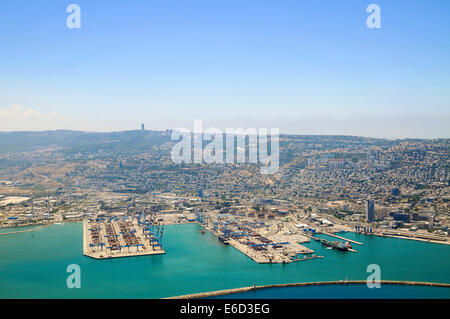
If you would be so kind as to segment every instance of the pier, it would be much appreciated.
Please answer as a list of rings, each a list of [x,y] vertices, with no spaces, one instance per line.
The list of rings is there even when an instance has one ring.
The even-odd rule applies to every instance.
[[[358,242],[354,240],[351,240],[335,234],[331,233],[329,233],[323,232],[323,234],[333,237],[343,240],[356,244],[361,245],[363,245],[363,243]]]

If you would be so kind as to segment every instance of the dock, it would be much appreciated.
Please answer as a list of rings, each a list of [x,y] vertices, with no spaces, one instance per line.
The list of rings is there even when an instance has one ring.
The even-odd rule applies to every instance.
[[[335,234],[331,233],[329,233],[323,232],[323,234],[333,237],[343,240],[356,244],[361,245],[363,245],[363,243],[358,242],[354,240],[351,240]]]

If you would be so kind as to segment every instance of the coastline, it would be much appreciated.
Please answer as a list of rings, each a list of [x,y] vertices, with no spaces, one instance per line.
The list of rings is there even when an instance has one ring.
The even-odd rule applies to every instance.
[[[228,295],[252,291],[273,288],[278,288],[295,287],[319,285],[346,285],[363,284],[367,284],[367,281],[363,280],[352,280],[350,281],[331,281],[309,282],[298,283],[278,284],[255,286],[236,288],[214,291],[199,293],[190,294],[170,297],[162,298],[163,299],[198,299],[212,297],[217,296]],[[383,285],[384,284],[393,285],[416,286],[424,286],[435,287],[450,288],[450,283],[417,282],[413,281],[400,281],[382,280],[379,282]]]

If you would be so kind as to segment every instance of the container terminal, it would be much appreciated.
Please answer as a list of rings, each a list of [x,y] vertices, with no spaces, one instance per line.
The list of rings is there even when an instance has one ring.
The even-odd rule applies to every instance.
[[[106,218],[100,217],[83,221],[83,254],[96,259],[101,259],[121,257],[127,257],[148,255],[165,254],[162,245],[162,241],[164,225],[157,221],[154,216],[147,216],[143,214],[136,217],[124,216],[120,218],[115,216]]]
[[[320,258],[313,250],[303,245],[315,240],[320,242],[324,245],[342,251],[356,252],[350,243],[361,244],[328,231],[317,229],[317,233],[322,233],[344,241],[333,241],[317,237],[315,228],[310,228],[303,224],[298,224],[276,220],[260,220],[246,216],[238,216],[230,214],[219,214],[213,211],[207,212],[197,211],[190,216],[178,216],[153,212],[141,212],[119,216],[99,216],[83,221],[83,254],[98,259],[159,254],[165,254],[162,244],[164,224],[187,222],[197,223],[202,227],[198,232],[203,234],[207,231],[215,235],[220,243],[224,245],[230,245],[258,263],[289,263]]]
[[[217,236],[219,242],[225,245],[230,245],[243,253],[258,263],[289,263],[319,258],[323,258],[323,256],[316,256],[312,250],[302,245],[302,243],[310,242],[310,238],[300,233],[290,233],[286,234],[280,233],[280,225],[267,223],[223,214],[219,215],[210,213],[204,213],[198,212],[196,215],[196,221],[205,229]]]

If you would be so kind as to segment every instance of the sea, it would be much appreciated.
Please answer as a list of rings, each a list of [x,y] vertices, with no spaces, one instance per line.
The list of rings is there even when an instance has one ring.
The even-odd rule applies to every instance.
[[[318,242],[303,244],[325,258],[285,264],[258,264],[231,246],[225,246],[211,233],[200,234],[200,226],[196,224],[166,225],[162,242],[166,255],[161,255],[95,260],[82,254],[82,223],[63,223],[34,231],[0,236],[0,298],[159,298],[257,285],[303,282],[347,280],[366,280],[371,273],[366,268],[373,263],[380,266],[381,280],[418,281],[450,283],[450,246],[395,238],[384,238],[347,232],[339,235],[363,243],[363,245],[352,245],[359,252],[353,253],[327,249]],[[230,298],[446,298],[450,298],[450,288],[384,285],[380,288],[369,289],[366,285],[333,285],[266,289],[226,296]],[[74,264],[80,266],[80,288],[69,288],[66,281],[72,272],[67,272],[68,266]],[[3,229],[2,232],[15,231],[19,229]]]

